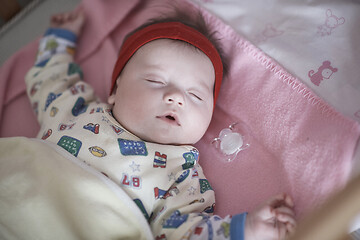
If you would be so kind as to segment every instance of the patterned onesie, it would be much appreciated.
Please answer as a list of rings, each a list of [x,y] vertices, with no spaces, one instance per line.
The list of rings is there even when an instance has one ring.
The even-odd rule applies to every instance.
[[[101,103],[90,86],[82,80],[83,76],[81,69],[73,61],[76,37],[73,33],[62,29],[49,29],[40,43],[36,64],[26,75],[27,92],[41,127],[38,137],[55,143],[82,161],[101,172],[125,190],[137,205],[147,220],[156,239],[243,239],[243,231],[246,217],[246,213],[222,218],[212,215],[215,204],[214,192],[198,163],[199,153],[193,146],[178,146],[157,144],[143,141],[122,127],[112,116],[111,105]]]

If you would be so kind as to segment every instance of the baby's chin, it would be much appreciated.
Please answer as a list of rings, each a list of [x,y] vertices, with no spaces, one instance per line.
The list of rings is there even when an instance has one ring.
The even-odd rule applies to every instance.
[[[126,130],[139,138],[144,141],[157,144],[170,145],[177,145],[175,146],[184,145],[193,145],[200,140],[201,137],[187,134],[185,134],[185,132],[178,131],[172,132],[170,128],[170,130],[163,129],[159,129],[151,128],[149,131],[149,128],[146,129],[142,131],[142,130],[135,126],[132,126],[132,124],[128,125],[125,124],[120,122],[120,123]]]

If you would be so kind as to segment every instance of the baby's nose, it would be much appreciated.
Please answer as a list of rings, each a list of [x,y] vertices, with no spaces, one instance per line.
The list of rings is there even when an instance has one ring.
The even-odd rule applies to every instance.
[[[166,95],[165,93],[164,100],[165,100],[167,104],[175,104],[179,106],[183,106],[184,104],[185,103],[183,94],[180,91],[174,90],[170,92],[169,91]]]

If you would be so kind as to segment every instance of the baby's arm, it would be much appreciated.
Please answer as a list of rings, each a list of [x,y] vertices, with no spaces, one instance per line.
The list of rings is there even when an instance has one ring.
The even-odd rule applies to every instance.
[[[46,32],[40,41],[38,54],[36,59],[35,66],[27,73],[25,81],[27,86],[27,92],[34,110],[41,125],[49,116],[48,112],[53,109],[58,110],[62,106],[69,107],[74,104],[78,96],[68,93],[70,88],[80,89],[84,89],[86,84],[81,81],[83,76],[81,69],[74,62],[74,57],[77,37],[80,33],[85,20],[84,12],[80,9],[69,13],[65,13],[54,15],[50,21],[50,27]],[[56,100],[59,103],[62,98],[60,106],[54,108],[50,105]],[[89,96],[93,93],[91,89]],[[66,111],[58,111],[63,113]]]
[[[46,32],[44,36],[40,42],[39,49],[35,65],[41,67],[45,66],[48,61],[55,55],[61,53],[66,53],[74,56],[75,51],[75,47],[77,38],[80,33],[85,21],[85,16],[82,10],[80,8],[79,10],[67,13],[63,13],[57,14],[52,16],[50,22],[50,28]]]
[[[289,234],[293,233],[296,225],[295,216],[293,209],[294,205],[292,200],[290,196],[286,194],[281,194],[274,197],[269,200],[263,205],[254,211],[248,214],[246,221],[245,228],[245,240],[272,240],[283,239],[289,235]]]

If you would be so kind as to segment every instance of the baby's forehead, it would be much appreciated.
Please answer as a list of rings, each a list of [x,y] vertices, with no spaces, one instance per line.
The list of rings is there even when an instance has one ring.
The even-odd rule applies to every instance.
[[[180,56],[183,55],[189,56],[193,56],[196,58],[188,58],[187,61],[194,62],[199,61],[199,58],[204,59],[212,65],[210,58],[203,52],[195,46],[188,43],[180,40],[166,39],[157,39],[147,43],[140,47],[134,55],[138,52],[143,55],[154,55],[154,57],[167,56],[171,56],[177,59],[181,59]]]
[[[187,42],[180,40],[172,39],[163,38],[159,39],[153,40],[145,44],[138,49],[138,51],[141,49],[146,49],[147,51],[151,51],[155,49],[168,49],[185,50],[191,50],[197,53],[203,54],[207,57],[200,49],[193,45]]]
[[[167,72],[172,69],[179,69],[171,72],[182,75],[183,77],[187,77],[204,81],[212,86],[215,80],[215,71],[211,61],[203,52],[192,45],[184,43],[183,41],[168,39],[157,39],[144,45],[134,54],[130,60],[135,64],[133,69],[138,69],[138,71],[148,70],[151,72],[156,72],[156,70]]]

